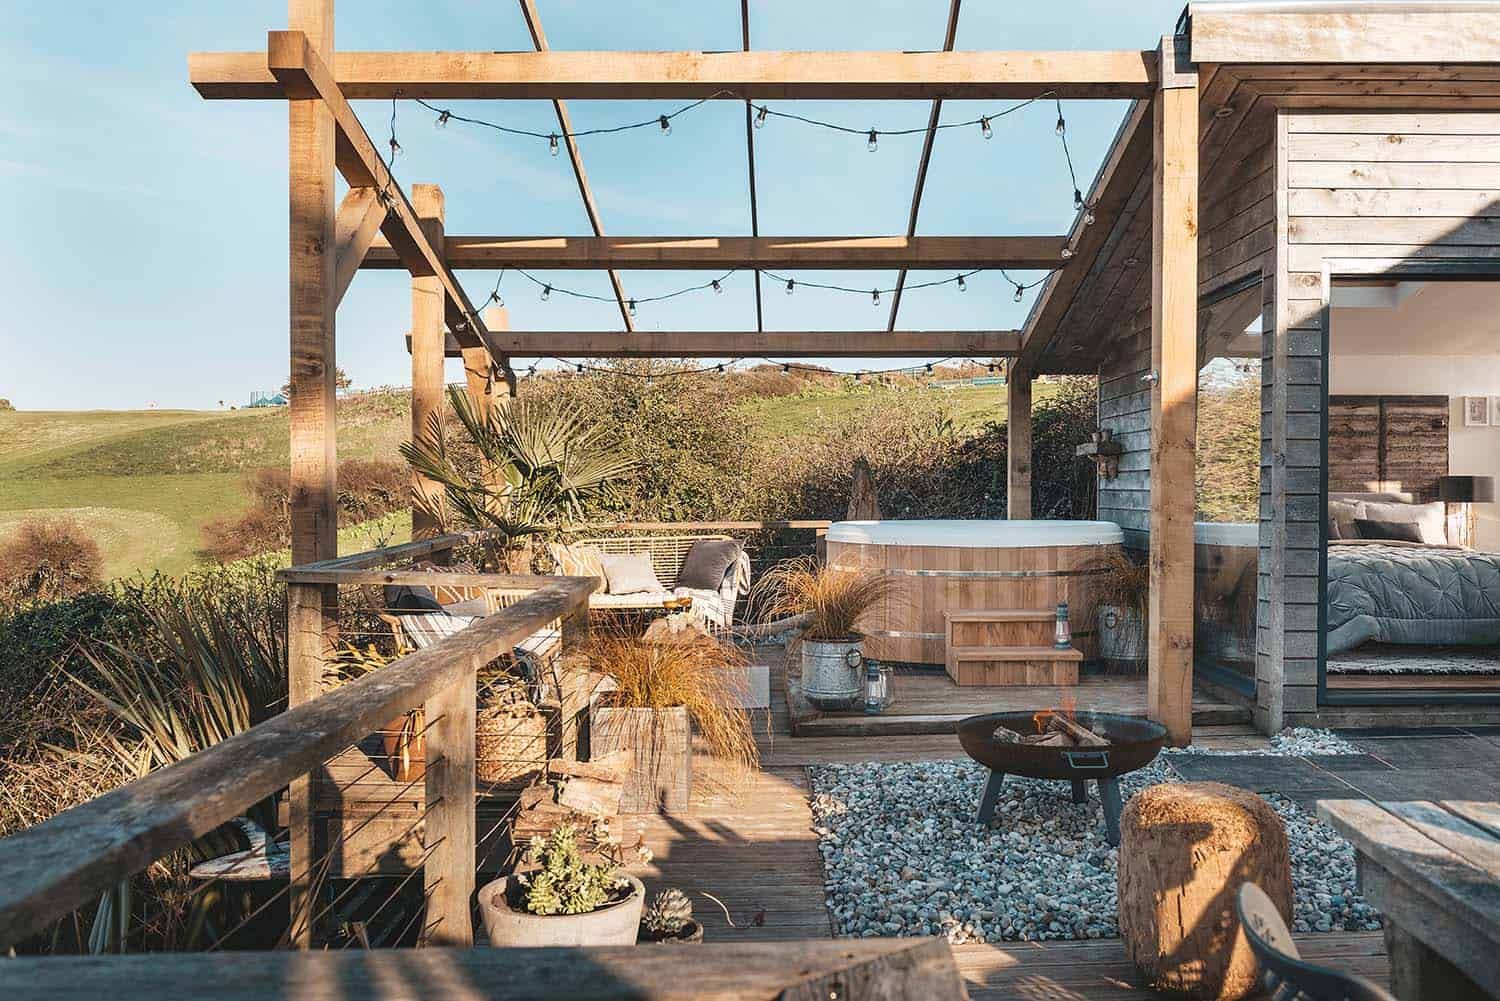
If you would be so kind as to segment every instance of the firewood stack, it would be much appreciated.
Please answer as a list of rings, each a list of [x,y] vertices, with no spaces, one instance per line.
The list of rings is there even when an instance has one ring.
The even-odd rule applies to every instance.
[[[1047,712],[1037,715],[1038,734],[1023,734],[1002,726],[996,728],[991,739],[997,742],[1050,747],[1073,748],[1089,748],[1109,746],[1109,741],[1081,724],[1073,716],[1058,712]]]
[[[519,846],[535,836],[547,837],[557,827],[567,823],[575,825],[584,843],[589,841],[598,820],[605,819],[609,831],[608,842],[615,845],[623,845],[619,825],[613,822],[618,815],[626,777],[634,767],[634,754],[627,749],[607,754],[587,763],[555,758],[547,764],[547,780],[522,791],[512,832],[512,842]]]

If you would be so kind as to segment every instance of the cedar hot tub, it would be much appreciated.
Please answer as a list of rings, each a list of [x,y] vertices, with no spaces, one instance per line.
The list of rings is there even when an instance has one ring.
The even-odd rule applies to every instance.
[[[831,566],[875,570],[894,579],[893,595],[861,620],[866,656],[883,661],[944,664],[944,611],[1009,609],[1040,610],[1068,601],[1075,647],[1088,659],[1098,656],[1098,640],[1088,580],[1099,572],[1095,564],[1121,547],[1123,535],[1114,522],[1043,520],[889,520],[836,522],[827,531],[827,560]]]

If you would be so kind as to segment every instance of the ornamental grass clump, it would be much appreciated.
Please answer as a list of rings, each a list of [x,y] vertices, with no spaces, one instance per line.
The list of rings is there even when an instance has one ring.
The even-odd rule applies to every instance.
[[[858,636],[858,619],[881,602],[894,599],[896,592],[894,579],[874,571],[846,569],[820,564],[814,557],[803,557],[782,563],[769,571],[757,584],[752,599],[769,619],[804,616],[807,624],[798,638],[815,642],[842,642]]]
[[[749,712],[741,707],[747,687],[748,658],[736,647],[693,629],[658,643],[616,629],[597,630],[585,652],[590,667],[615,679],[616,690],[602,694],[601,705],[610,708],[663,710],[684,707],[705,749],[713,756],[749,773],[758,767],[759,757]]]
[[[579,849],[576,828],[566,823],[555,829],[547,839],[534,838],[525,862],[536,869],[517,875],[516,880],[521,890],[521,905],[529,913],[546,916],[590,913],[628,896],[631,885],[614,862],[589,862]]]

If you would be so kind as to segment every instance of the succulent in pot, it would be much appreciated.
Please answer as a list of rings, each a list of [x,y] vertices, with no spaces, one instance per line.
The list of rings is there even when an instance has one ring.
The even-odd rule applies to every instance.
[[[863,698],[863,639],[857,625],[864,614],[882,602],[895,599],[895,581],[878,571],[825,565],[808,556],[783,563],[769,571],[756,586],[756,596],[768,617],[798,616],[805,623],[792,642],[800,650],[803,695],[819,709],[848,709]]]
[[[658,892],[645,909],[641,923],[642,937],[649,941],[664,943],[680,943],[701,942],[703,938],[703,926],[692,917],[692,903],[685,893],[674,887]]]
[[[630,945],[636,942],[645,896],[642,882],[621,870],[622,857],[608,853],[599,861],[590,861],[579,847],[577,828],[564,823],[547,838],[534,839],[520,871],[488,883],[477,894],[485,933],[494,947]],[[642,859],[649,860],[649,852],[641,848]]]

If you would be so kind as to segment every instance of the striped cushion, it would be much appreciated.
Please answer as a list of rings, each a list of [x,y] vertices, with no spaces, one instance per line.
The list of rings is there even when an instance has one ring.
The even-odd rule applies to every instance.
[[[400,621],[403,629],[414,646],[419,649],[430,646],[447,637],[454,635],[474,622],[477,618],[469,616],[453,615],[445,613],[423,613],[401,616]]]

